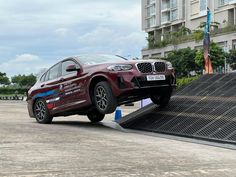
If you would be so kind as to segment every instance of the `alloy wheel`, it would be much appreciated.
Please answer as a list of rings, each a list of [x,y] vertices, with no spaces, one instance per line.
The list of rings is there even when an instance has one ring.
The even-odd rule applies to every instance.
[[[101,110],[105,110],[107,108],[108,104],[108,100],[106,91],[104,87],[100,86],[99,85],[96,89],[96,102],[98,106]]]
[[[46,109],[45,105],[43,101],[38,101],[35,106],[35,116],[36,116],[39,121],[40,119],[40,121],[44,119],[46,114]]]

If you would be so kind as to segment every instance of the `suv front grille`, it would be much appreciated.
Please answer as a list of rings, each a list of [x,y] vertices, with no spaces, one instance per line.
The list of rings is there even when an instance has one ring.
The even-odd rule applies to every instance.
[[[142,73],[152,73],[153,71],[153,67],[151,63],[138,63],[137,66],[138,70]]]
[[[163,62],[155,62],[154,67],[155,65],[155,71],[158,72],[165,72],[166,70],[166,64]]]
[[[155,72],[162,73],[166,71],[166,66],[165,62],[157,62],[153,63],[138,63],[137,66],[138,70],[142,73],[151,73],[155,71]]]

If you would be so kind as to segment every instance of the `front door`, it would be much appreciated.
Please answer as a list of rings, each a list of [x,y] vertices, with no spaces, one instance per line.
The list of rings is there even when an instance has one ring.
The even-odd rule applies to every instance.
[[[69,59],[62,62],[61,73],[60,82],[61,100],[62,107],[60,108],[68,108],[68,109],[73,107],[76,105],[80,105],[80,103],[83,103],[83,100],[81,100],[81,79],[79,76],[80,71],[67,72],[66,69],[69,65],[77,65],[79,64],[74,61],[75,60]]]

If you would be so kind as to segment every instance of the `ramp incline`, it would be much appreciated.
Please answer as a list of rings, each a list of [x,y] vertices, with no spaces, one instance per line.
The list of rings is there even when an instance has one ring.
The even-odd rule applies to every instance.
[[[236,73],[232,73],[230,74],[204,75],[197,80],[179,90],[174,94],[168,107],[163,109],[159,108],[155,105],[151,104],[141,109],[122,118],[119,123],[122,127],[132,129],[177,135],[224,142],[236,144]]]

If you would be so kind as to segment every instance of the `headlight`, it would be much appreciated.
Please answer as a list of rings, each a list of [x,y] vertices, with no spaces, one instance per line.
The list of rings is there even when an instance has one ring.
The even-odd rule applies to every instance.
[[[168,70],[169,69],[173,69],[172,63],[170,62],[166,62]]]
[[[127,71],[132,69],[132,65],[122,65],[118,64],[116,65],[112,65],[106,68],[109,70],[112,71]]]

